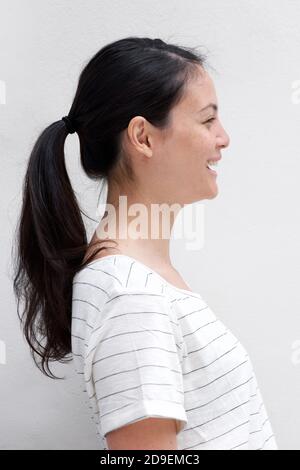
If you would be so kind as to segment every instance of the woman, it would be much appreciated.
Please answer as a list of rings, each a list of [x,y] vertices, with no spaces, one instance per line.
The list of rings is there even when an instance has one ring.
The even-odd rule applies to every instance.
[[[205,58],[194,50],[147,38],[129,37],[105,46],[92,58],[81,73],[77,90],[69,115],[47,127],[39,137],[32,151],[25,180],[23,205],[17,241],[18,251],[14,287],[18,300],[23,295],[26,301],[23,315],[25,335],[36,363],[45,374],[55,378],[49,368],[49,360],[67,361],[67,354],[72,354],[77,372],[81,375],[83,387],[99,437],[100,449],[277,449],[276,442],[248,354],[233,334],[213,313],[199,294],[192,291],[171,264],[169,253],[169,237],[161,237],[162,222],[154,218],[151,211],[156,204],[169,208],[175,203],[181,209],[185,204],[216,197],[218,193],[216,174],[210,167],[221,158],[221,149],[229,146],[229,138],[220,122],[214,84],[205,67]],[[68,132],[77,132],[80,141],[81,163],[87,175],[96,180],[104,177],[108,184],[106,208],[107,216],[102,218],[89,246],[79,207],[67,174],[64,159],[64,143]],[[139,203],[143,208],[139,222],[147,230],[144,238],[133,236],[134,211],[122,212],[121,196],[126,197],[127,209]],[[114,226],[114,236],[105,236],[105,229]],[[159,236],[153,238],[151,228],[158,229]],[[173,212],[170,223],[170,233],[175,216]]]

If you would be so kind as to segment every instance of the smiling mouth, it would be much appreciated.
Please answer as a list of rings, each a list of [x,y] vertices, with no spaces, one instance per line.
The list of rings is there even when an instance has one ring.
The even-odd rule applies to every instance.
[[[217,172],[211,168],[207,165],[206,167],[211,174],[216,175],[217,175]]]
[[[206,166],[209,171],[215,176],[217,175],[217,173],[214,168],[218,166],[218,163],[221,159],[222,158],[220,154],[218,157],[208,159],[207,161],[207,165]]]

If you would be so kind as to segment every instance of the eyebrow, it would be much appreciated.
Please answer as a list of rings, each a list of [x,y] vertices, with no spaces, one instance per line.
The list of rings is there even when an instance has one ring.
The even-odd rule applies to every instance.
[[[218,107],[215,103],[211,103],[209,104],[200,110],[199,112],[202,112],[206,110],[211,107],[212,109],[213,107],[213,110],[217,112],[218,111]]]

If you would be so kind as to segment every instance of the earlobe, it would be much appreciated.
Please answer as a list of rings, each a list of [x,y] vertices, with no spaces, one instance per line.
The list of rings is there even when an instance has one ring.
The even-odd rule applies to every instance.
[[[151,138],[150,140],[149,136],[146,136],[145,153],[146,156],[148,157],[152,157],[153,152],[152,147]]]
[[[152,152],[151,148],[145,145],[144,148],[144,154],[145,156],[150,158],[151,156],[152,158]]]

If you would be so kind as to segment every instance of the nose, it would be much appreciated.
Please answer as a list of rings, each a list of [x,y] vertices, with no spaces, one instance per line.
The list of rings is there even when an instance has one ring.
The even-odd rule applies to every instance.
[[[222,148],[225,148],[229,146],[230,142],[230,138],[229,136],[223,127],[222,126],[218,139],[218,146]]]

